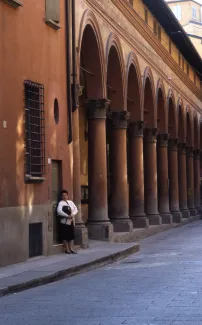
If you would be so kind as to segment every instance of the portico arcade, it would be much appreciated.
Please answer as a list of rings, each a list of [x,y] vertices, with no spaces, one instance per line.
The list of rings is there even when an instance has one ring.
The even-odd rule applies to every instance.
[[[78,40],[78,85],[82,86],[83,90],[77,111],[73,113],[74,130],[74,200],[80,208],[80,213],[77,219],[77,227],[83,229],[88,228],[89,238],[109,240],[114,232],[130,232],[133,228],[147,228],[151,225],[169,224],[173,222],[180,223],[183,218],[188,218],[197,214],[200,210],[200,131],[198,114],[168,80],[163,78],[156,70],[133,49],[126,47],[116,34],[109,30],[102,30],[94,14],[90,11],[86,11],[83,15],[81,22]],[[80,192],[81,187],[88,190],[88,194],[83,204]]]

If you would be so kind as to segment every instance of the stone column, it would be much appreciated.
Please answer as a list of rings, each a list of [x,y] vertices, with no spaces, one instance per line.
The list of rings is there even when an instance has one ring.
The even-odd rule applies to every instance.
[[[173,217],[173,222],[178,223],[180,223],[182,219],[182,214],[179,209],[179,194],[178,173],[178,139],[169,139],[168,148],[168,153],[169,183],[169,197],[170,211]]]
[[[197,214],[194,203],[194,179],[193,154],[193,147],[188,147],[187,150],[187,203],[189,211],[191,216],[196,216]]]
[[[198,215],[201,215],[202,209],[201,211],[200,196],[200,150],[195,150],[194,153],[194,198],[195,206]]]
[[[160,225],[162,222],[161,218],[158,212],[158,206],[157,183],[157,159],[156,146],[157,128],[146,128],[144,131],[144,172],[145,204],[145,212],[148,218],[151,225]]]
[[[188,218],[190,217],[190,213],[187,207],[187,184],[186,165],[186,143],[180,143],[178,147],[178,169],[179,189],[179,207],[183,218]]]
[[[82,94],[83,87],[79,85],[77,85],[77,108],[72,114],[72,118],[73,140],[73,200],[78,209],[78,214],[76,215],[75,238],[75,244],[83,247],[87,247],[88,245],[88,231],[84,224],[84,223],[81,216],[81,192],[80,169],[80,154],[79,131],[79,98]]]
[[[135,228],[148,228],[149,224],[148,218],[146,216],[144,210],[144,175],[143,152],[143,131],[144,121],[138,121],[136,122],[132,122],[129,127],[129,139],[130,143],[129,150],[130,170],[129,177],[129,214]]]
[[[158,136],[157,151],[157,155],[158,187],[158,208],[162,221],[163,224],[168,224],[172,223],[172,215],[170,214],[169,207],[169,199],[168,178],[168,134],[159,134]]]
[[[88,224],[89,238],[93,239],[102,240],[110,240],[112,236],[113,231],[113,227],[110,222],[108,216],[107,187],[107,174],[106,151],[106,111],[110,102],[104,99],[103,99],[97,100],[87,100],[88,122],[88,153],[89,157],[88,159],[89,195]]]
[[[118,112],[112,112],[111,116],[112,120],[112,134],[111,145],[112,179],[112,194],[109,207],[109,211],[110,219],[114,227],[114,232],[128,232],[132,230],[133,226],[132,222],[129,218],[129,205],[128,188],[127,165],[127,141],[126,132],[127,128],[128,112],[124,111]]]
[[[81,191],[80,170],[80,154],[79,133],[79,112],[77,108],[72,114],[73,136],[73,200],[78,209],[79,212],[76,216],[75,237],[75,244],[80,245],[83,247],[87,247],[88,245],[88,232],[86,227],[85,226],[81,216]]]

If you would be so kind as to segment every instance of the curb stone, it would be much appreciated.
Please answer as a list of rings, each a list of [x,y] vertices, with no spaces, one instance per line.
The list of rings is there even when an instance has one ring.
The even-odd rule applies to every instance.
[[[88,262],[68,268],[60,270],[51,274],[46,275],[42,277],[36,278],[35,279],[16,284],[0,289],[0,297],[15,293],[36,287],[50,283],[69,277],[88,271],[92,270],[105,265],[110,264],[117,261],[122,259],[134,253],[138,252],[140,248],[139,244],[135,243],[129,247],[120,251],[111,254],[97,259],[92,261]]]

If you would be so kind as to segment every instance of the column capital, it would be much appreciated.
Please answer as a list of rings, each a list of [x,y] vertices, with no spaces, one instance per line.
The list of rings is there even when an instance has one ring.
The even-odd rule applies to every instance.
[[[131,136],[134,137],[142,137],[143,135],[144,123],[145,125],[144,121],[134,121],[130,123],[129,127],[131,131]]]
[[[175,139],[169,139],[168,142],[168,149],[171,151],[177,151],[178,149],[179,139],[177,138],[173,138]]]
[[[194,151],[193,147],[187,147],[187,157],[193,157],[193,153]]]
[[[178,148],[180,154],[186,154],[186,143],[179,143]]]
[[[90,99],[85,102],[85,104],[87,109],[87,113],[88,119],[106,119],[106,115],[108,108],[109,110],[110,101],[107,99]]]
[[[195,160],[200,159],[200,149],[195,149],[194,152],[194,158]]]
[[[158,134],[158,140],[160,147],[167,147],[168,145],[168,134]]]
[[[158,131],[158,129],[156,128],[145,128],[144,131],[144,141],[147,142],[156,142]]]
[[[127,129],[128,124],[128,120],[130,116],[130,113],[127,111],[114,111],[110,113],[109,117],[112,121],[112,128],[115,129]]]

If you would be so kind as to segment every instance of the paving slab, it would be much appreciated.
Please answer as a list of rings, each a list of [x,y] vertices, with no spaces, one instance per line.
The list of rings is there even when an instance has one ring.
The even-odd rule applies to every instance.
[[[202,325],[202,284],[201,280],[202,266],[201,262],[202,240],[202,220],[182,227],[174,229],[154,235],[141,241],[141,251],[108,265],[92,270],[48,284],[3,297],[0,300],[0,324],[4,325],[70,325],[180,325]],[[47,263],[43,262],[42,268],[47,268]],[[84,256],[82,250],[80,255]],[[93,250],[92,256],[96,252]]]

